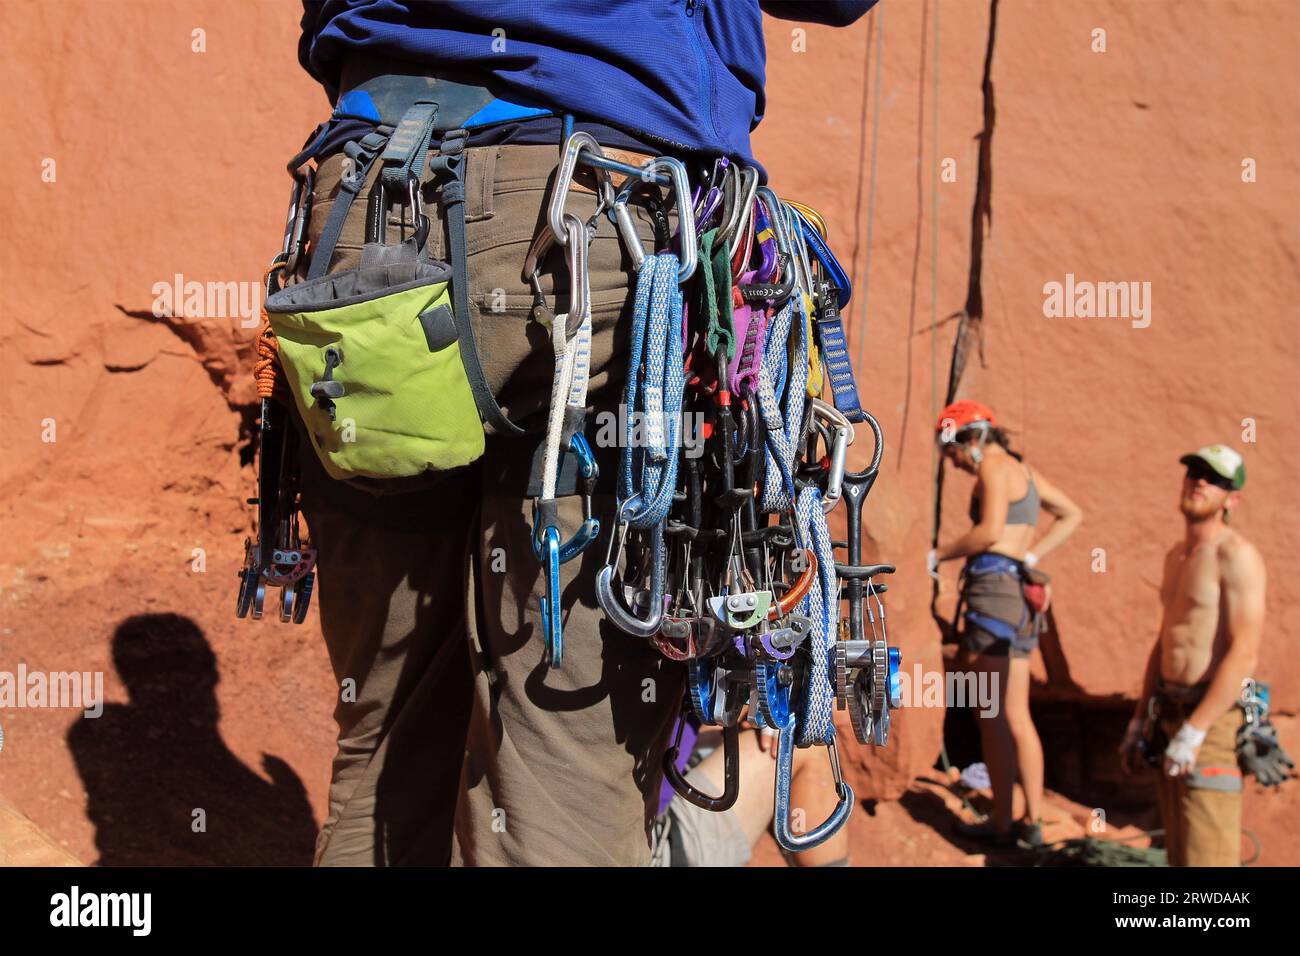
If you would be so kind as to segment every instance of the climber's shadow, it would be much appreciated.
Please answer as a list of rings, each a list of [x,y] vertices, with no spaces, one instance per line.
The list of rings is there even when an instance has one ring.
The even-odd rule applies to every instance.
[[[261,766],[271,783],[246,766],[227,748],[218,731],[216,658],[201,630],[191,619],[175,614],[140,614],[121,621],[112,638],[112,660],[129,694],[130,703],[105,705],[101,717],[79,719],[68,733],[68,744],[88,794],[88,816],[95,826],[100,865],[309,865],[312,859],[316,827],[310,804],[300,779],[284,761],[264,753]]]

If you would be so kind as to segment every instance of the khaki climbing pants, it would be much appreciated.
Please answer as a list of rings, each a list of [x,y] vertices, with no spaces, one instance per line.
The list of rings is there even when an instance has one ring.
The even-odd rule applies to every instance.
[[[1209,866],[1238,867],[1241,861],[1241,828],[1242,776],[1236,756],[1236,736],[1242,720],[1241,712],[1235,707],[1212,724],[1200,749],[1194,773],[1173,779],[1159,769],[1157,787],[1168,858],[1171,866]],[[1171,740],[1196,704],[1191,699],[1180,701],[1165,697],[1160,701],[1162,729]]]
[[[531,547],[531,507],[525,497],[532,445],[521,439],[490,439],[485,459],[422,490],[382,496],[328,479],[308,444],[303,445],[303,508],[318,555],[318,590],[322,629],[341,694],[335,712],[339,730],[326,821],[318,841],[316,863],[327,865],[632,865],[649,862],[649,828],[657,809],[662,755],[683,695],[684,672],[637,639],[611,628],[596,604],[593,578],[605,555],[604,539],[561,568],[564,653],[562,669],[546,663],[539,605],[546,584]],[[471,308],[488,381],[510,419],[540,431],[550,396],[554,360],[547,331],[530,319],[532,294],[520,275],[558,155],[555,146],[500,146],[467,150],[466,183]],[[611,225],[603,221],[590,253],[593,320],[590,404],[612,410],[620,402],[629,336],[633,276]],[[321,164],[309,235],[318,236],[338,186],[342,160],[337,156]],[[331,265],[333,272],[359,263],[365,202],[354,203]],[[561,526],[567,535],[581,524],[581,498],[561,499]],[[595,512],[605,529],[612,527],[614,500],[604,493],[595,497]],[[584,219],[594,210],[594,196],[578,188],[569,204]],[[445,231],[435,220],[429,241],[434,258],[444,257]],[[647,240],[654,234],[649,216],[638,208],[638,226]],[[555,255],[542,278],[549,298],[552,287]],[[429,195],[424,209],[435,217],[440,209]]]

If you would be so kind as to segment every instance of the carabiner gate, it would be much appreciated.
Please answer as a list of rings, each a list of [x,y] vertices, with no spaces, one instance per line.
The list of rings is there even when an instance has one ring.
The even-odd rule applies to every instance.
[[[627,205],[632,194],[638,186],[658,182],[653,174],[661,168],[669,171],[678,217],[681,263],[678,273],[678,284],[685,284],[692,276],[697,266],[698,255],[695,220],[691,212],[689,180],[685,166],[681,161],[671,157],[657,157],[640,167],[641,177],[628,177],[620,188],[612,204],[612,210],[623,242],[633,260],[634,270],[639,272],[646,256]]]
[[[587,285],[579,279],[587,267],[587,249],[583,239],[584,235],[590,242],[591,233],[587,226],[570,213],[563,216],[567,237],[564,244],[567,248],[566,261],[570,276],[569,300],[565,315],[581,317],[588,310]],[[542,307],[550,315],[554,315],[546,304],[545,296],[541,285],[540,272],[541,264],[545,256],[556,243],[550,229],[542,229],[535,236],[526,255],[522,277],[532,288],[534,295],[534,305]]]
[[[833,433],[833,439],[828,449],[829,463],[826,489],[821,502],[824,513],[829,513],[841,499],[848,447],[855,441],[855,433],[852,425],[844,415],[832,405],[820,399],[814,398],[811,402],[810,426],[819,421],[824,422]]]

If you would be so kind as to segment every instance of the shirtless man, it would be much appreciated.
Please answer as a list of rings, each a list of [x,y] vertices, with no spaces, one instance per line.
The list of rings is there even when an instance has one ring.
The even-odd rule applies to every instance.
[[[1158,786],[1169,863],[1174,866],[1239,866],[1242,778],[1234,746],[1242,717],[1235,704],[1256,667],[1265,609],[1265,566],[1257,549],[1227,525],[1230,511],[1239,503],[1246,476],[1241,454],[1224,445],[1211,445],[1179,459],[1187,467],[1180,504],[1186,523],[1186,537],[1166,554],[1161,589],[1163,612],[1160,635],[1150,657],[1139,702],[1120,749],[1126,771],[1133,772],[1143,739],[1167,740]],[[1154,698],[1157,727],[1148,727],[1148,701]]]

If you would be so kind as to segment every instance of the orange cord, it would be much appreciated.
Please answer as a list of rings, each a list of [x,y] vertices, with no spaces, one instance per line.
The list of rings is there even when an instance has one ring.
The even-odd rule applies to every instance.
[[[256,345],[258,357],[254,364],[254,376],[259,397],[265,399],[273,397],[286,405],[290,399],[287,382],[279,363],[278,340],[272,330],[264,299],[261,308],[262,325],[259,331]],[[264,277],[264,288],[269,287],[270,278],[277,269],[283,270],[284,262],[274,262]]]

